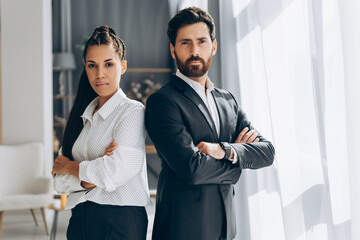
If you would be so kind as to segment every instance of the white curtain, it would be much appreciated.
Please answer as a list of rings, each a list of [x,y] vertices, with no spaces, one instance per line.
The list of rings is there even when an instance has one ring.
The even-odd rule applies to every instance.
[[[220,39],[223,85],[240,98],[241,105],[256,128],[276,146],[276,160],[273,166],[256,171],[245,170],[236,188],[237,214],[237,239],[266,240],[296,239],[317,240],[360,239],[358,227],[360,212],[354,212],[360,208],[355,204],[359,197],[358,183],[359,157],[359,145],[355,142],[360,130],[353,118],[359,119],[360,109],[353,101],[359,100],[359,89],[360,67],[357,55],[360,42],[353,41],[352,30],[360,31],[359,25],[354,25],[358,17],[359,3],[350,4],[340,0],[227,0],[220,2]],[[359,41],[359,32],[354,37]],[[348,44],[352,44],[356,49],[351,48]]]
[[[187,7],[190,7],[195,6],[200,8],[204,10],[208,10],[208,0],[168,0],[169,5],[169,9],[170,15],[171,17],[175,15],[176,12]]]

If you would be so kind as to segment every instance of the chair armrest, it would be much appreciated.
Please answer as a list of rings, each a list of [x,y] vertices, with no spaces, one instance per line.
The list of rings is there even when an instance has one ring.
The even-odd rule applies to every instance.
[[[52,178],[44,177],[40,177],[35,179],[34,179],[31,184],[31,193],[40,194],[48,193],[52,193],[53,189],[53,180]]]

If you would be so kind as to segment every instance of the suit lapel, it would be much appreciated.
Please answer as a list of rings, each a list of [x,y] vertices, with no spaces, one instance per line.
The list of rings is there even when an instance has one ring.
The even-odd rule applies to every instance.
[[[183,95],[191,101],[200,111],[206,120],[212,132],[214,139],[218,139],[217,135],[216,130],[215,124],[207,107],[201,98],[195,91],[194,89],[181,79],[179,78],[175,75],[173,75],[172,82],[179,91],[183,93]]]
[[[229,122],[228,118],[228,114],[226,108],[226,107],[228,104],[222,94],[215,89],[212,91],[211,92],[214,98],[217,108],[219,116],[220,134],[220,139],[224,139],[226,138],[226,134],[230,132],[230,127],[228,123]]]

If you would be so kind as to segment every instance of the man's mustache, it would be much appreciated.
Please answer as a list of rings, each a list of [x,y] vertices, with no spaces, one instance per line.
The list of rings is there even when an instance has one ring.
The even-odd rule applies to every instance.
[[[201,57],[197,56],[195,57],[193,56],[186,60],[186,63],[189,63],[191,61],[201,61],[202,64],[205,64],[205,62]]]

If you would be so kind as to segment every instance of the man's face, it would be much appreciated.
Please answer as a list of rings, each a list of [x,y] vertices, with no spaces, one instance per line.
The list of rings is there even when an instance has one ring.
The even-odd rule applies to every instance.
[[[216,39],[212,42],[210,37],[209,30],[208,26],[203,22],[182,26],[178,31],[175,43],[175,47],[170,43],[170,48],[172,56],[176,61],[177,66],[180,72],[186,76],[190,78],[197,78],[202,76],[207,73],[212,61],[212,56],[216,53],[217,45]]]

